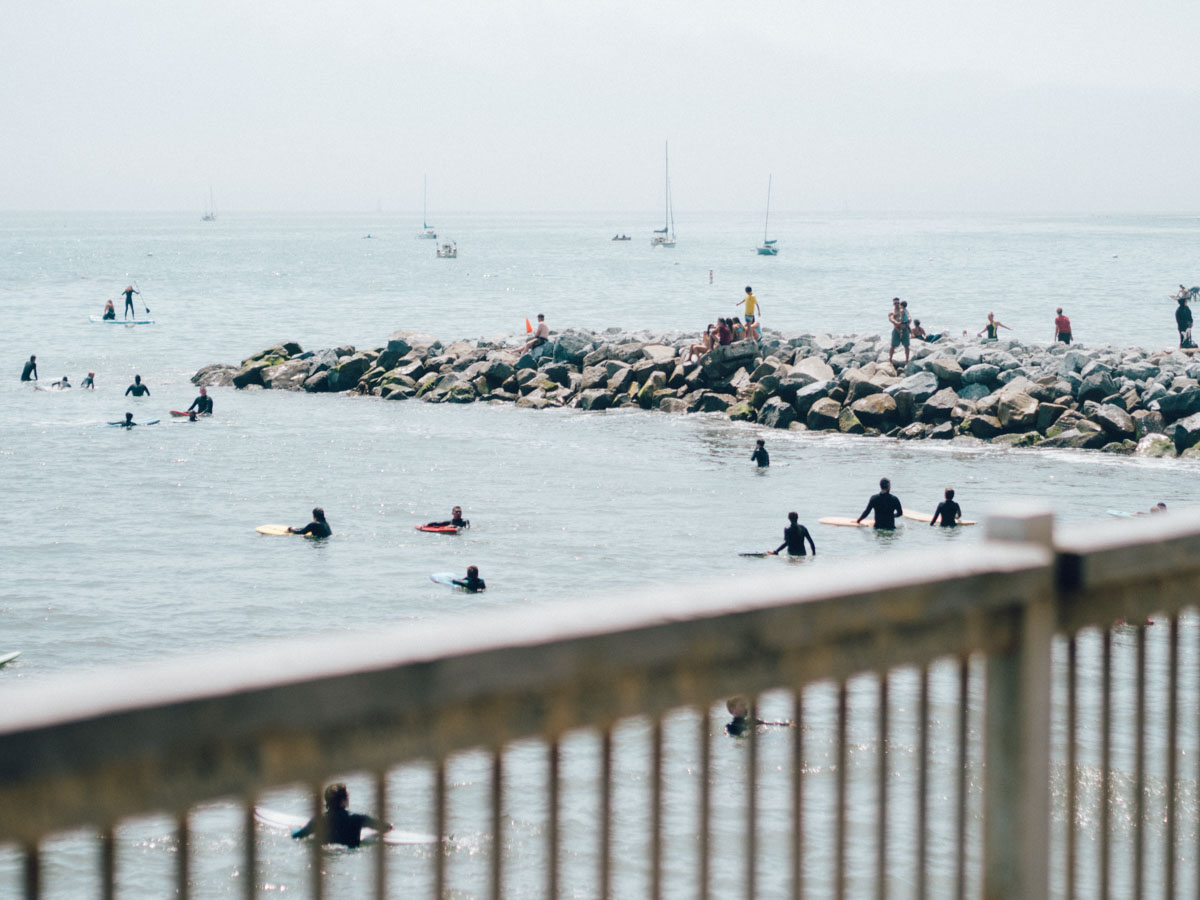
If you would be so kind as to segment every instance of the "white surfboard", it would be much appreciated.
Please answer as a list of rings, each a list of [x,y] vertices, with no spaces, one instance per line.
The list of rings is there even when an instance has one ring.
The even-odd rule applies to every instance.
[[[303,827],[310,821],[310,817],[259,807],[254,807],[254,817],[263,825],[273,829],[286,831],[290,833]],[[431,833],[408,831],[394,829],[383,834],[382,842],[386,844],[402,845],[438,843],[438,837]],[[361,834],[363,844],[380,841],[380,835],[372,829],[364,828]]]
[[[21,651],[14,651],[10,653],[0,654],[0,666],[3,666],[10,662],[11,662],[21,655]]]

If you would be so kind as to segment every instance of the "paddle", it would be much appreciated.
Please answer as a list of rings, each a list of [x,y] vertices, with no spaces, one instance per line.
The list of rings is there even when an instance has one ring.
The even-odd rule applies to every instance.
[[[142,300],[146,315],[150,315],[150,311],[148,307],[145,303],[144,299]],[[141,296],[140,288],[137,282],[135,280],[134,284],[134,288],[137,289],[139,296]]]

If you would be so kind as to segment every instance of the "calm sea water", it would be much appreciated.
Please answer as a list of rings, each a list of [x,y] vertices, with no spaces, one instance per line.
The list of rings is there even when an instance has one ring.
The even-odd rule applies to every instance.
[[[428,331],[446,340],[515,333],[538,311],[554,326],[696,329],[733,308],[748,283],[763,303],[765,325],[785,330],[881,333],[891,295],[901,295],[931,330],[977,331],[990,310],[1025,341],[1049,341],[1055,305],[1065,306],[1080,341],[1166,348],[1175,340],[1169,292],[1189,275],[1200,219],[1140,217],[775,217],[780,257],[758,258],[756,216],[708,216],[681,225],[675,251],[649,248],[653,216],[520,216],[447,219],[436,224],[460,246],[458,260],[439,260],[408,219],[395,216],[180,216],[0,215],[0,297],[6,326],[0,334],[0,469],[7,496],[0,517],[6,540],[0,600],[0,650],[21,649],[20,662],[0,671],[0,697],[51,675],[333,631],[356,633],[499,607],[556,604],[666,581],[727,581],[768,566],[818,567],[851,557],[886,567],[889,555],[980,541],[979,528],[950,533],[917,525],[891,537],[815,525],[821,515],[856,515],[885,474],[907,507],[931,510],[949,484],[971,518],[1013,497],[1044,498],[1067,523],[1104,519],[1106,510],[1193,505],[1198,467],[1189,462],[1128,460],[1075,451],[1012,451],[763,431],[716,417],[392,403],[370,399],[214,389],[216,416],[195,425],[166,418],[196,395],[187,378],[204,363],[239,359],[285,338],[309,347],[378,346],[398,327]],[[540,884],[540,750],[530,746],[510,763],[512,883],[535,895]],[[487,767],[481,758],[456,761],[455,884],[463,897],[482,892]],[[126,896],[163,896],[172,865],[169,823],[149,821],[122,832],[121,877]],[[197,817],[198,896],[236,896],[238,843],[227,808]],[[644,857],[644,726],[633,722],[621,735],[617,773],[629,795],[620,856]],[[680,738],[668,769],[668,828],[682,835],[693,825],[695,748]],[[49,864],[50,897],[91,892],[91,846],[70,837]],[[737,551],[778,545],[789,509],[812,527],[819,555],[803,564],[738,558]],[[276,890],[304,893],[306,856],[285,840],[267,840],[263,877]],[[133,281],[158,324],[131,329],[89,323],[86,318]],[[583,736],[567,750],[568,790],[580,794],[567,829],[586,823],[596,748]],[[324,505],[337,537],[322,543],[265,538],[252,531],[261,522],[305,523],[313,505]],[[43,382],[96,371],[97,391],[43,392],[17,382],[22,362],[35,352]],[[831,761],[830,706],[805,731],[814,759],[814,804]],[[447,592],[426,576],[478,564],[490,591],[477,597]],[[369,886],[373,864],[364,853],[335,855],[329,864],[350,895]],[[460,503],[475,527],[453,540],[413,532],[412,525],[445,515]],[[432,794],[425,773],[401,772],[394,792],[419,820]],[[398,897],[423,883],[421,852],[392,848]],[[593,863],[586,852],[566,863],[573,896],[591,896]],[[782,836],[787,822],[786,789],[764,803],[759,828]],[[741,766],[740,744],[718,741],[717,770],[731,777]],[[104,426],[127,411],[162,424],[130,432]],[[760,473],[748,461],[756,437],[766,437],[774,466]],[[786,770],[788,736],[762,742],[766,760]],[[914,740],[900,736],[893,749],[900,773],[910,771]],[[16,860],[0,854],[0,896],[16,883]],[[740,860],[719,866],[723,890],[736,892]],[[912,871],[898,864],[894,891],[904,897],[915,889]],[[621,896],[640,893],[644,870],[630,864]],[[151,387],[149,399],[122,396],[136,372]],[[856,790],[869,799],[872,763],[864,757]],[[952,860],[934,855],[935,879],[952,877]],[[936,682],[952,720],[953,681]],[[868,713],[874,688],[863,683],[854,695]],[[686,872],[695,849],[685,849],[670,865]],[[370,797],[361,780],[352,783],[358,808]],[[951,730],[934,754],[952,760]],[[824,837],[808,850],[817,876]],[[636,235],[628,244],[607,241],[615,231]],[[859,749],[869,757],[875,747],[865,730]],[[861,871],[869,873],[869,843],[864,836]],[[897,854],[910,837],[897,821]],[[722,818],[736,825],[736,797]]]

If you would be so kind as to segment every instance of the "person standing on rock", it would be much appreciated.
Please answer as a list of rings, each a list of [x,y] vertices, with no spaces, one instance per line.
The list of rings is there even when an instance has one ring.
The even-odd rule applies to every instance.
[[[756,449],[752,452],[751,460],[757,463],[758,468],[764,468],[769,467],[770,463],[769,455],[765,448],[765,441],[759,438],[756,442]]]
[[[1180,348],[1194,348],[1195,344],[1192,340],[1191,330],[1193,323],[1193,317],[1188,304],[1189,299],[1186,295],[1178,298],[1178,305],[1175,316],[1180,338]]]
[[[893,308],[887,317],[893,327],[889,355],[889,364],[895,367],[893,358],[897,347],[903,345],[905,356],[904,363],[907,367],[910,356],[910,327],[906,301],[902,301],[898,298],[893,298]]]
[[[890,491],[890,480],[883,477],[880,481],[880,492],[871,497],[865,510],[857,519],[857,523],[861,524],[864,518],[873,511],[874,515],[874,527],[878,529],[891,530],[895,528],[896,517],[904,515],[900,501]]]
[[[549,336],[549,330],[548,326],[545,322],[545,315],[539,313],[537,316],[538,324],[530,340],[522,347],[522,353],[527,353],[534,349],[547,343]]]
[[[752,290],[752,286],[745,286],[745,300],[735,302],[735,307],[744,301],[744,310],[746,323],[748,328],[752,328],[758,314],[762,310]]]
[[[994,318],[994,313],[990,312],[987,315],[988,322],[982,330],[976,334],[977,336],[986,334],[985,341],[994,341],[998,340],[998,331],[1001,327],[1007,330],[1013,330]]]
[[[939,524],[943,527],[954,527],[958,525],[962,514],[960,506],[954,501],[955,491],[951,488],[947,488],[944,495],[945,499],[938,506],[930,522],[930,527]]]
[[[815,544],[810,533],[806,527],[798,523],[798,514],[791,511],[788,515],[789,524],[784,530],[784,541],[775,550],[771,551],[771,555],[777,555],[786,547],[789,556],[806,556],[804,540],[807,540],[815,557]]]
[[[1063,314],[1063,308],[1057,308],[1054,322],[1055,330],[1055,341],[1070,345],[1072,338],[1071,324],[1069,318]]]

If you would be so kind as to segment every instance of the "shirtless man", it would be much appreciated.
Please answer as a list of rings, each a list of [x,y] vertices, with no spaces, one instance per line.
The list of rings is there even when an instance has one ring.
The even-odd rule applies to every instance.
[[[549,337],[549,330],[548,326],[545,322],[545,315],[539,313],[537,316],[538,324],[530,340],[522,347],[522,353],[527,353],[536,348],[541,346],[547,342]]]

